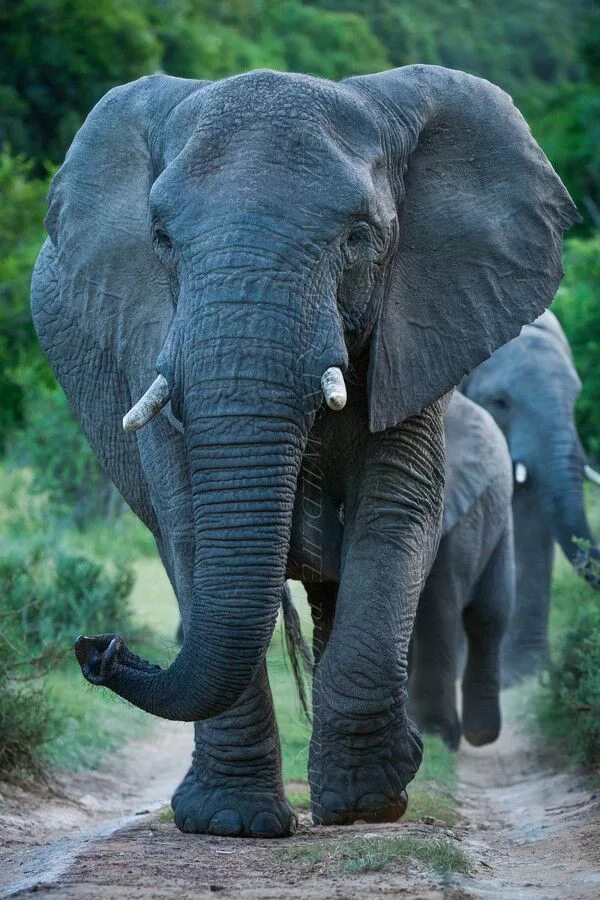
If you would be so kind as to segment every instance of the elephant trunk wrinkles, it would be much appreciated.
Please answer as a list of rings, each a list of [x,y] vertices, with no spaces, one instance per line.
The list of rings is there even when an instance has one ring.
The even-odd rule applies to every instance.
[[[203,330],[188,329],[201,338],[189,339],[182,352],[181,408],[189,457],[196,541],[193,603],[180,654],[166,671],[137,661],[124,646],[119,649],[120,662],[102,682],[139,708],[167,719],[195,721],[211,717],[230,707],[251,683],[264,659],[277,617],[285,575],[296,486],[309,420],[301,400],[290,354],[281,344],[278,348],[250,322],[252,333],[225,340],[209,335],[210,317],[202,319]],[[218,323],[225,314],[231,322],[230,310],[215,314],[216,303],[211,304],[211,315]],[[263,329],[269,329],[263,315]]]
[[[269,455],[251,465],[247,461],[249,446],[244,440],[244,426],[238,421],[235,425],[236,439],[225,446],[203,447],[204,459],[194,464],[203,466],[202,486],[196,493],[194,504],[197,532],[194,600],[182,650],[170,668],[163,672],[139,674],[135,669],[126,669],[116,690],[129,701],[151,713],[165,718],[188,721],[205,719],[230,707],[252,681],[266,653],[277,616],[285,574],[295,484],[300,461],[299,449],[290,454],[288,447],[271,445]],[[285,458],[285,463],[274,462],[276,455]]]

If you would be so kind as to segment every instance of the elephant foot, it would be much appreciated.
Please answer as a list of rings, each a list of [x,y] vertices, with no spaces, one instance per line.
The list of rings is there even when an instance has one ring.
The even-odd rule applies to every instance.
[[[345,825],[360,821],[371,823],[394,822],[403,816],[408,804],[406,786],[418,769],[422,756],[422,741],[414,725],[409,721],[400,746],[397,741],[394,750],[381,751],[365,749],[360,755],[348,753],[347,748],[331,747],[327,752],[320,754],[320,765],[311,765],[312,810],[314,823],[318,825]]]
[[[463,694],[463,735],[472,746],[482,746],[493,742],[498,738],[501,728],[501,714],[498,696],[481,698],[467,694]]]
[[[230,837],[281,838],[294,834],[297,827],[297,820],[292,808],[286,800],[260,786],[229,787],[222,784],[218,786],[207,785],[191,768],[173,795],[172,804],[176,826],[185,833],[207,834]]]

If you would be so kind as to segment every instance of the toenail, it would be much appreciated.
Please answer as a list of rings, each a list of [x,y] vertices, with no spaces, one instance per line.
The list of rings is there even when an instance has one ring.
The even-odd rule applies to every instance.
[[[240,816],[235,810],[225,809],[218,812],[212,817],[208,826],[208,832],[215,835],[226,836],[236,836],[242,833],[242,822]]]
[[[256,815],[252,821],[250,828],[251,833],[255,836],[262,837],[280,837],[283,833],[283,828],[280,820],[275,814],[267,811],[261,811]]]

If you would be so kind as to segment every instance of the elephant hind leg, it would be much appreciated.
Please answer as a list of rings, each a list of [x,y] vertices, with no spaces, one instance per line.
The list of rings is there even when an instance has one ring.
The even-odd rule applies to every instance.
[[[472,601],[463,610],[463,620],[468,642],[468,656],[462,683],[463,707],[462,713],[464,737],[475,747],[490,743],[497,739],[501,726],[500,697],[500,652],[502,639],[508,623],[514,597],[514,557],[512,531],[509,523],[497,544],[476,586]]]

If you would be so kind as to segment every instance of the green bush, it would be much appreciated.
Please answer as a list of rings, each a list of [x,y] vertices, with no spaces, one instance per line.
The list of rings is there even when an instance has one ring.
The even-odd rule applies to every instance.
[[[582,383],[582,390],[577,406],[577,425],[582,440],[588,451],[595,455],[600,456],[600,341],[600,233],[589,239],[570,239],[565,246],[565,277],[552,308],[556,312],[568,338]]]
[[[562,747],[565,759],[586,768],[597,769],[600,764],[600,606],[597,592],[582,579],[575,576],[569,563],[560,553],[557,561],[553,578],[550,631],[552,650],[552,663],[548,675],[543,677],[537,696],[536,713],[543,731],[555,746]],[[588,510],[592,529],[596,531],[600,525],[600,504],[591,489],[588,493]]]
[[[3,652],[0,646],[0,779],[18,780],[24,778],[43,775],[44,770],[43,757],[43,746],[55,737],[58,729],[58,723],[48,692],[40,685],[33,686],[11,679],[3,665]]]
[[[0,153],[0,392],[2,399],[0,406],[0,452],[3,448],[9,431],[23,424],[26,393],[16,374],[19,365],[29,365],[36,373],[36,379],[50,381],[50,373],[39,351],[32,324],[29,308],[29,287],[32,267],[44,238],[43,218],[45,213],[45,199],[48,187],[47,179],[33,178],[31,163],[21,156],[12,156],[5,147]]]
[[[29,466],[33,476],[30,485],[30,492],[46,495],[54,517],[67,520],[78,528],[85,528],[97,518],[113,521],[122,515],[124,502],[102,469],[73,413],[61,389],[54,383],[50,388],[35,380],[35,372],[20,370],[14,377],[26,387],[27,399],[24,406],[24,428],[9,439],[7,447],[8,463],[14,467]]]
[[[563,734],[574,753],[576,761],[594,769],[600,766],[600,610],[597,605],[579,613],[574,623],[565,633],[559,658],[550,671],[549,690],[555,709],[555,714],[559,716]]]
[[[129,612],[127,601],[133,586],[133,574],[122,566],[108,567],[83,556],[72,555],[57,551],[52,559],[47,559],[47,549],[41,545],[0,558],[0,592],[3,598],[3,618],[4,630],[13,644],[42,650],[59,644],[69,648],[74,637],[80,632],[101,633],[109,629],[126,630],[129,626]]]
[[[60,702],[40,678],[50,672],[56,674],[65,659],[70,657],[74,638],[81,632],[100,633],[112,629],[124,632],[131,631],[129,598],[133,585],[133,574],[126,565],[99,561],[82,544],[78,551],[69,548],[69,531],[62,531],[50,515],[47,495],[31,493],[32,472],[24,469],[9,473],[0,469],[0,532],[4,535],[0,555],[0,594],[2,601],[0,612],[0,777],[17,778],[27,774],[37,776],[43,773],[43,762],[49,742],[59,742],[64,730],[71,727]]]

